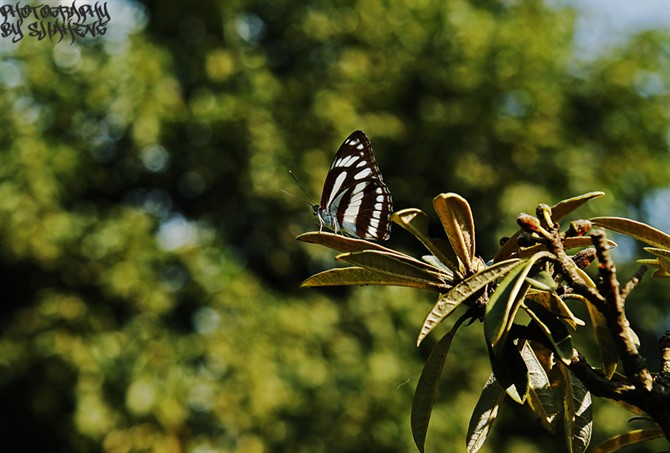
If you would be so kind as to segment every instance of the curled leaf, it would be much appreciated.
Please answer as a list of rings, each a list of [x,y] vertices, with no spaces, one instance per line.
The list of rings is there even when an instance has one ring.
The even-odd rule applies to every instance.
[[[471,210],[469,205],[465,199],[459,195],[454,193],[447,193],[436,196],[433,201],[434,207],[438,215],[449,240],[456,254],[464,266],[467,274],[473,272],[473,263],[475,256],[475,239],[474,222]]]
[[[458,263],[458,259],[450,245],[444,241],[430,237],[428,231],[428,218],[422,210],[410,208],[395,212],[391,215],[391,220],[408,231],[421,241],[428,250],[444,265],[454,272],[459,272],[460,270]]]

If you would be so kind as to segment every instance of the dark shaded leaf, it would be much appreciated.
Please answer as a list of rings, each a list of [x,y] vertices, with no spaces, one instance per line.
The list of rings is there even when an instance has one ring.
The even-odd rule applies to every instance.
[[[411,416],[411,426],[413,438],[419,451],[423,453],[425,443],[426,435],[434,403],[436,398],[439,382],[445,361],[452,341],[458,329],[465,320],[469,318],[467,314],[459,318],[450,331],[443,336],[431,353],[425,364],[418,382],[412,405]]]
[[[491,346],[487,344],[489,353],[489,357],[493,372],[500,385],[513,400],[520,404],[524,403],[527,397],[529,389],[529,379],[528,370],[524,361],[516,345],[511,341],[505,343],[500,354],[496,356]]]
[[[545,334],[547,338],[553,345],[554,351],[564,364],[570,365],[573,354],[573,348],[572,339],[568,332],[567,327],[551,312],[536,302],[527,299],[525,303],[528,313],[538,325]]]
[[[609,379],[615,372],[619,357],[605,318],[595,306],[586,299],[582,299],[586,304],[596,338],[601,359],[601,364],[604,375]],[[575,270],[588,286],[595,288],[597,287],[587,273],[575,266]]]

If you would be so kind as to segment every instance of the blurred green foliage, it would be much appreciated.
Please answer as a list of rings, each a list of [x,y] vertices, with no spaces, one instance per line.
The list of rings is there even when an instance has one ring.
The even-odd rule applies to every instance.
[[[317,199],[329,163],[339,143],[355,128],[367,132],[398,209],[412,206],[428,210],[433,196],[443,191],[457,191],[473,205],[481,255],[490,259],[500,236],[514,231],[517,212],[591,190],[607,191],[597,214],[630,215],[645,222],[644,198],[655,190],[669,190],[670,35],[648,31],[596,61],[580,62],[571,57],[575,12],[538,2],[240,1],[191,2],[109,2],[112,19],[107,36],[60,45],[27,37],[15,45],[2,39],[0,163],[0,277],[4,294],[0,319],[0,393],[4,396],[2,450],[208,452],[317,451],[410,451],[409,412],[412,392],[431,343],[416,351],[413,339],[433,297],[406,290],[367,288],[351,292],[296,290],[300,280],[332,263],[332,253],[295,243],[294,236],[314,226],[308,209],[280,192],[294,187],[286,171],[293,168]],[[461,451],[470,412],[488,374],[485,353],[474,347],[452,352],[429,436],[428,451]],[[517,421],[528,415],[506,405],[509,418],[501,420],[487,451],[562,450],[554,439]],[[654,282],[631,311],[651,348],[668,318],[668,290]],[[616,412],[601,423],[596,412],[595,440],[621,429],[627,415]],[[406,248],[418,248],[397,228],[391,242]]]

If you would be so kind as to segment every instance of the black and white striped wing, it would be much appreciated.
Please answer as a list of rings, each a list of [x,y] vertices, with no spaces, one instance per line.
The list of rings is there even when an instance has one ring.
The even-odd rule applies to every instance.
[[[332,163],[324,184],[320,206],[315,209],[322,223],[337,233],[341,232],[354,237],[375,240],[387,240],[390,236],[392,205],[391,194],[384,182],[378,166],[374,158],[370,142],[362,131],[354,131],[340,147]]]

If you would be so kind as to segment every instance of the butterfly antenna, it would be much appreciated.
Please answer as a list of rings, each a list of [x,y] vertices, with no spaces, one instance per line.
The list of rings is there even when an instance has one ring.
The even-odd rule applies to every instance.
[[[285,194],[295,198],[310,205],[311,207],[312,203],[311,202],[295,195],[295,194],[289,192],[283,189],[281,189],[281,193],[282,192]]]
[[[303,186],[291,170],[289,170],[289,173],[301,189],[309,201],[310,205],[314,205],[315,204],[304,188]],[[287,194],[288,192],[283,191]]]

